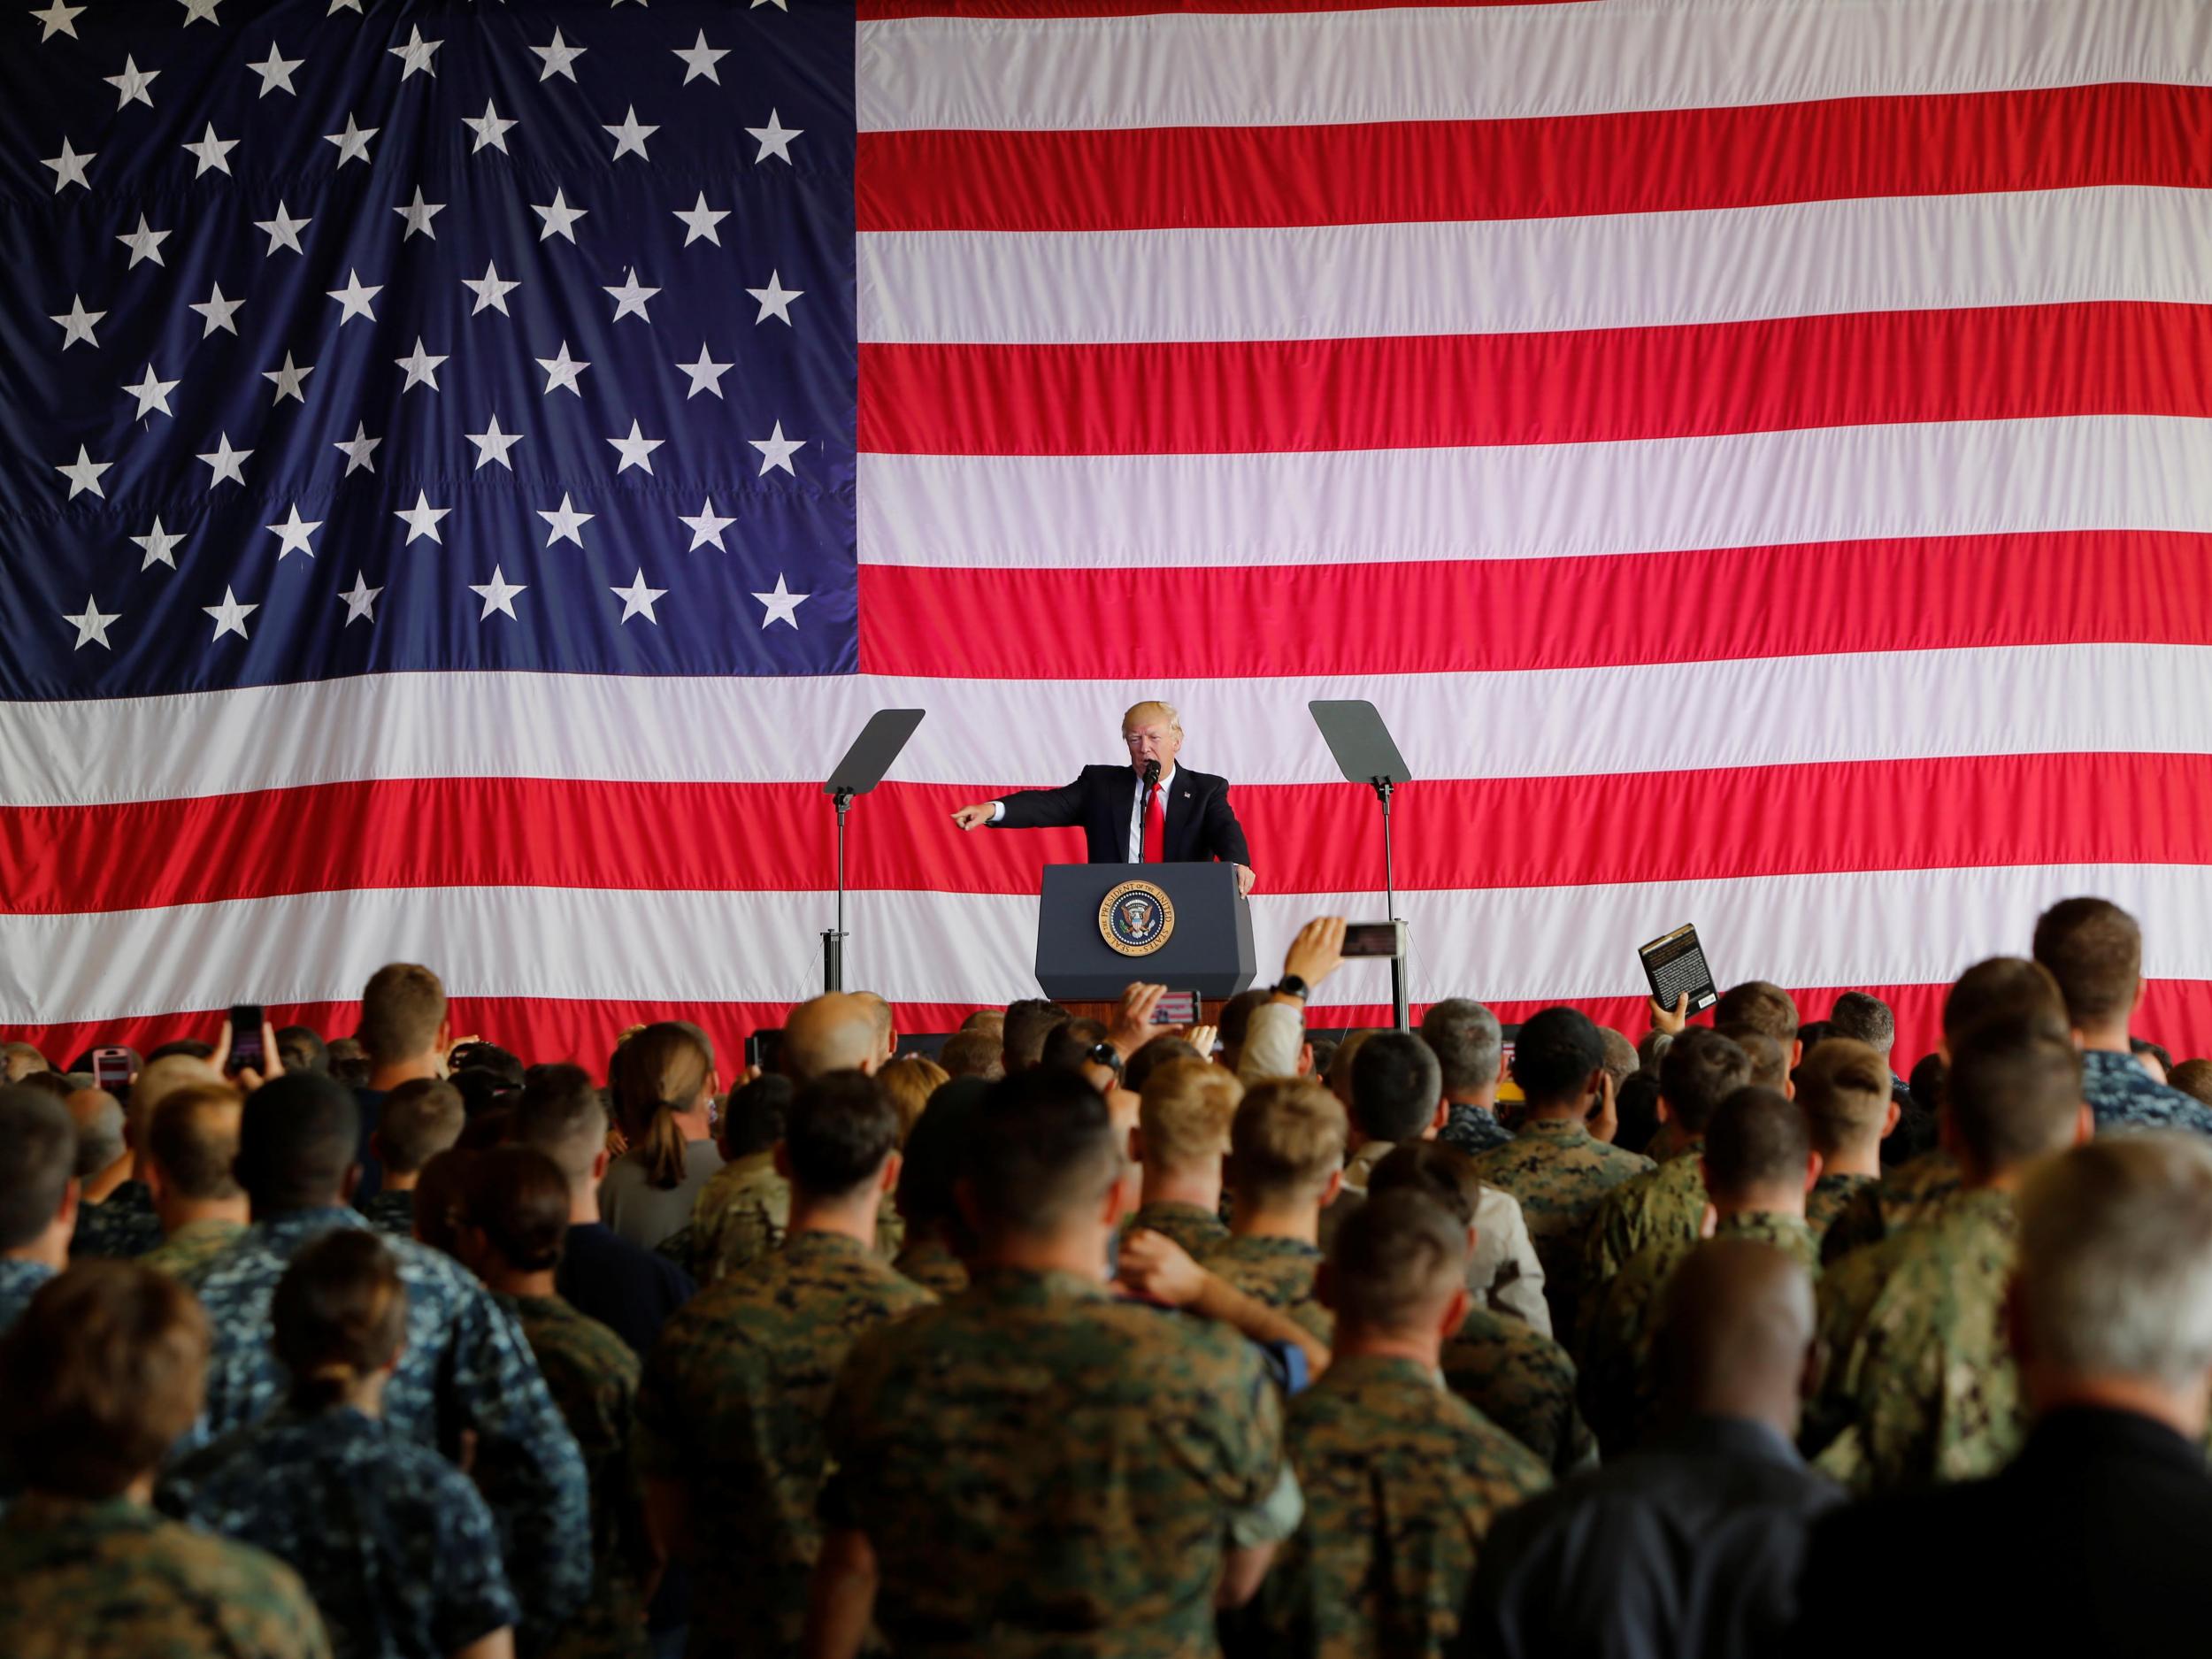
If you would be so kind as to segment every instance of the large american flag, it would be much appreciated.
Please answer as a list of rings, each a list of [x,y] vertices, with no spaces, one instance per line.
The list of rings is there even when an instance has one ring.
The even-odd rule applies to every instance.
[[[1144,0],[393,4],[391,0],[9,0],[0,50],[0,1026],[66,1056],[96,1039],[150,1041],[238,999],[343,1029],[367,973],[393,956],[437,966],[461,1024],[536,1056],[599,1056],[618,1025],[681,1012],[730,1041],[816,987],[832,872],[826,769],[873,709],[930,711],[891,782],[855,810],[849,978],[895,998],[910,1031],[1028,991],[1039,865],[1081,855],[1074,833],[957,834],[950,808],[1114,757],[1119,710],[1153,695],[1181,708],[1188,765],[1229,774],[1255,849],[1263,958],[1317,910],[1380,913],[1373,798],[1335,777],[1306,701],[1371,697],[1420,779],[1399,796],[1398,868],[1417,1002],[1470,993],[1510,1017],[1555,999],[1630,1019],[1641,941],[1694,920],[1719,975],[1888,995],[1915,1041],[1959,966],[2024,944],[2039,908],[2072,891],[2115,896],[2147,922],[2154,1035],[2212,1047],[2212,12],[2195,0],[1653,0],[1522,5],[1149,4]],[[1372,964],[1325,987],[1336,1018],[1374,1018],[1387,990]]]

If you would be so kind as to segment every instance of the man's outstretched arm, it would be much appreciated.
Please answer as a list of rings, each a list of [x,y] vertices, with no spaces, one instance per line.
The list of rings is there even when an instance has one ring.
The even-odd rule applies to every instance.
[[[995,823],[1002,827],[1056,827],[1082,826],[1085,818],[1086,800],[1082,779],[1057,788],[1015,791],[999,798],[958,808],[952,815],[955,823],[964,831]]]

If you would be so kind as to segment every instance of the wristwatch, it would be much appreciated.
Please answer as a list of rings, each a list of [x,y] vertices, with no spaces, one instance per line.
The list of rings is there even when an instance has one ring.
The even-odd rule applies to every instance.
[[[1286,973],[1272,988],[1273,994],[1294,997],[1302,1002],[1309,999],[1310,988],[1305,981],[1297,976]]]

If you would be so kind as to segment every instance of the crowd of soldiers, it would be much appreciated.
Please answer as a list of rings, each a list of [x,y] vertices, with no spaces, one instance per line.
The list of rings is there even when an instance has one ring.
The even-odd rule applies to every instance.
[[[773,1075],[724,1093],[711,1043],[680,1024],[626,1033],[603,1091],[579,1067],[455,1053],[436,977],[395,964],[364,993],[359,1074],[267,1034],[271,1075],[228,1066],[229,1037],[146,1059],[122,1102],[12,1046],[0,1124],[0,1650],[16,1659],[718,1659],[721,1655],[1680,1655],[1958,1651],[1970,1644],[2150,1655],[2191,1642],[2194,1544],[2212,1524],[2212,1110],[2197,1094],[2212,1068],[2139,1053],[2140,932],[2116,906],[2082,898],[2042,916],[2029,956],[1978,962],[1949,988],[1935,1061],[1897,1077],[1889,1010],[1854,992],[1810,1025],[1780,988],[1754,980],[1723,995],[1708,1026],[1656,1004],[1640,1044],[1556,1006],[1505,1033],[1479,1003],[1438,1002],[1416,1031],[1310,1035],[1304,1001],[1340,962],[1340,919],[1302,930],[1278,987],[1237,999],[1217,1030],[1156,1027],[1159,987],[1133,986],[1110,1024],[1030,1000],[976,1018],[935,1063],[902,1057],[892,1010],[866,995],[818,997],[788,1017]]]

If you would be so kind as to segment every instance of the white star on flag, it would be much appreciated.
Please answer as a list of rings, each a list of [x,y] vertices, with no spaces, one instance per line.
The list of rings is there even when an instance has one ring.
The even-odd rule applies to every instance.
[[[729,363],[717,363],[710,358],[706,345],[703,341],[699,359],[692,364],[679,363],[674,365],[689,377],[690,384],[686,401],[703,391],[720,398],[724,396],[718,385],[719,379],[734,365]]]
[[[283,365],[278,370],[262,372],[262,377],[272,380],[277,389],[272,398],[272,407],[288,396],[304,404],[303,384],[306,376],[313,372],[314,365],[296,366],[292,354],[288,350]]]
[[[65,186],[73,183],[88,190],[88,181],[84,170],[86,164],[96,158],[96,152],[74,153],[68,139],[65,137],[59,157],[42,160],[41,164],[55,170],[57,175],[53,192],[58,196]]]
[[[642,159],[649,161],[646,148],[646,140],[659,130],[657,126],[639,124],[634,104],[627,109],[624,122],[618,125],[603,124],[603,129],[618,140],[611,159],[618,160],[626,153],[634,153]]]
[[[142,549],[142,571],[159,563],[176,569],[174,549],[187,538],[182,533],[165,533],[160,517],[157,515],[147,534],[129,537],[130,541]]]
[[[207,301],[191,303],[188,308],[201,314],[204,319],[203,339],[219,330],[237,335],[238,332],[234,320],[235,311],[244,303],[243,299],[226,299],[217,283],[211,286],[211,296]]]
[[[751,595],[766,608],[760,627],[764,631],[772,623],[779,620],[785,622],[796,631],[795,611],[797,605],[811,596],[806,593],[793,594],[788,590],[785,576],[780,572],[774,591],[767,593],[755,593]]]
[[[303,65],[304,59],[284,59],[273,39],[270,46],[268,57],[261,62],[246,65],[263,79],[257,97],[265,98],[272,91],[281,90],[296,97],[297,94],[290,80],[291,72]]]
[[[365,286],[361,283],[357,270],[349,266],[348,283],[343,288],[326,291],[327,296],[342,305],[339,326],[357,316],[373,323],[376,321],[371,303],[381,290],[381,286]]]
[[[348,456],[348,462],[345,476],[349,476],[357,468],[365,469],[373,473],[375,470],[372,453],[383,439],[366,435],[365,421],[357,420],[357,433],[352,439],[334,442],[333,447]]]
[[[528,584],[509,584],[504,578],[503,569],[496,564],[490,582],[480,585],[469,584],[470,591],[480,596],[483,602],[479,621],[487,620],[495,612],[501,612],[514,619],[518,619],[513,607],[513,597],[527,590]]]
[[[751,0],[750,9],[757,9],[764,4],[772,4],[780,10],[788,12],[787,0]]]
[[[568,45],[564,40],[558,27],[549,45],[528,49],[541,58],[543,65],[541,74],[541,82],[557,74],[562,75],[574,82],[577,79],[573,67],[574,60],[589,49],[583,47]]]
[[[487,272],[480,279],[462,279],[462,285],[475,295],[476,302],[470,313],[472,317],[488,308],[511,316],[505,302],[506,295],[520,287],[520,280],[502,280],[496,270],[495,262],[488,261]]]
[[[234,449],[230,444],[226,432],[219,435],[219,446],[216,451],[202,453],[196,457],[211,467],[211,475],[208,487],[210,491],[227,480],[242,486],[243,480],[240,464],[254,453],[252,449]]]
[[[544,223],[539,236],[541,242],[557,234],[575,243],[572,227],[575,221],[587,215],[589,211],[565,205],[563,190],[557,188],[552,203],[544,206],[532,205],[531,209]]]
[[[407,523],[409,531],[403,545],[411,545],[415,540],[426,536],[442,546],[442,537],[438,522],[451,512],[451,508],[434,508],[427,503],[426,491],[419,488],[418,501],[412,509],[395,511],[394,516]]]
[[[518,119],[503,119],[498,116],[494,101],[488,99],[485,114],[480,118],[463,118],[463,123],[476,134],[476,141],[470,150],[472,155],[489,146],[507,154],[505,133],[519,124]]]
[[[136,66],[133,57],[127,55],[124,69],[119,74],[103,78],[106,83],[119,89],[118,111],[132,101],[142,102],[150,109],[153,107],[149,91],[150,83],[161,72],[157,70],[140,71]]]
[[[617,468],[618,474],[634,466],[642,469],[649,474],[654,471],[650,458],[652,451],[661,446],[666,441],[643,438],[641,434],[639,422],[634,418],[627,437],[615,437],[606,440],[619,451],[622,457]]]
[[[710,49],[702,28],[698,33],[695,45],[688,49],[672,49],[673,54],[685,63],[687,69],[682,84],[687,85],[695,79],[703,77],[718,85],[719,80],[715,65],[722,57],[729,56],[729,49]]]
[[[476,446],[479,451],[473,470],[480,470],[488,463],[497,463],[511,472],[514,470],[508,453],[524,436],[519,433],[502,433],[495,411],[484,434],[464,434],[467,442]]]
[[[732,210],[717,211],[710,209],[701,190],[693,209],[672,211],[674,216],[687,227],[687,234],[683,245],[687,247],[703,238],[718,247],[720,243],[716,227],[721,220],[731,216]]]
[[[249,637],[245,623],[246,617],[260,607],[257,603],[242,603],[236,598],[231,587],[227,584],[223,601],[219,605],[203,607],[204,612],[216,620],[211,641],[219,641],[227,633],[234,633],[243,641]]]
[[[625,624],[634,617],[641,615],[649,622],[658,626],[653,604],[668,591],[647,587],[640,566],[630,588],[611,587],[610,591],[624,601],[625,607],[620,621]]]
[[[274,219],[255,222],[255,227],[270,236],[270,244],[265,257],[272,256],[282,247],[296,253],[304,253],[296,234],[311,223],[311,217],[288,218],[286,204],[280,198]]]
[[[359,129],[354,116],[349,111],[343,133],[325,135],[325,141],[336,145],[340,153],[336,167],[342,168],[348,161],[357,159],[369,165],[368,142],[380,129],[377,128]]]
[[[446,204],[429,204],[425,201],[421,188],[419,184],[414,189],[413,204],[392,209],[406,220],[406,227],[403,234],[403,242],[419,233],[434,241],[436,234],[430,222],[436,213],[444,210]]]
[[[138,401],[133,419],[143,419],[153,411],[173,417],[166,395],[181,382],[176,380],[162,380],[157,377],[153,365],[148,362],[142,380],[136,385],[126,385],[121,388]]]
[[[227,157],[229,150],[235,148],[241,141],[218,139],[211,121],[206,124],[203,139],[179,146],[196,157],[197,164],[194,176],[196,180],[211,169],[230,175]]]
[[[422,72],[435,79],[436,71],[433,58],[443,41],[425,41],[417,24],[411,27],[410,41],[401,45],[388,49],[388,54],[403,59],[403,84],[416,73]]]
[[[80,295],[73,297],[70,312],[50,315],[50,320],[61,326],[65,333],[62,350],[80,342],[97,347],[93,326],[108,314],[104,311],[87,311]]]
[[[772,108],[767,125],[763,127],[749,127],[744,130],[757,142],[759,148],[754,159],[756,165],[773,155],[793,165],[788,145],[805,130],[782,127],[778,111]]]
[[[649,301],[661,291],[658,288],[646,288],[637,281],[634,267],[626,267],[626,282],[618,287],[603,287],[603,290],[617,300],[618,303],[612,320],[619,321],[625,315],[634,315],[649,325],[650,319],[646,308]]]
[[[96,598],[88,594],[83,613],[76,615],[63,614],[63,618],[78,629],[73,649],[81,649],[88,643],[95,643],[111,650],[112,647],[106,634],[107,626],[119,620],[119,613],[103,613],[99,611]]]
[[[92,462],[86,447],[81,444],[75,462],[57,465],[56,470],[70,480],[68,500],[86,491],[104,499],[104,490],[100,481],[101,475],[111,467],[112,462]]]
[[[680,520],[693,531],[693,536],[687,550],[695,550],[703,545],[710,544],[719,550],[726,551],[721,533],[736,521],[734,518],[718,515],[712,507],[711,497],[703,499],[702,511],[696,515],[678,515]]]
[[[349,627],[355,620],[365,620],[373,625],[373,605],[384,588],[366,587],[365,574],[357,572],[353,589],[337,595],[349,610],[343,626]]]
[[[809,441],[786,439],[779,419],[769,439],[748,441],[749,444],[760,451],[763,457],[758,475],[763,476],[772,468],[779,468],[796,477],[790,457]]]
[[[449,355],[434,355],[426,353],[422,338],[419,334],[411,356],[394,360],[396,365],[406,371],[407,378],[402,388],[403,395],[419,384],[426,384],[434,392],[440,390],[436,377],[437,367],[449,360]]]
[[[58,33],[79,39],[73,19],[88,9],[82,5],[71,6],[62,4],[62,0],[55,0],[43,11],[33,10],[28,15],[42,26],[41,42],[48,41]]]
[[[307,521],[301,518],[296,503],[293,503],[286,521],[265,526],[267,531],[277,535],[280,543],[279,562],[296,550],[311,558],[315,556],[310,537],[321,527],[324,521]]]
[[[146,218],[142,211],[139,215],[137,228],[132,233],[119,235],[115,239],[131,250],[131,257],[126,269],[133,268],[142,260],[150,260],[157,265],[166,265],[159,250],[160,244],[172,232],[150,230]]]
[[[581,397],[578,379],[581,371],[590,366],[588,360],[572,359],[567,343],[564,339],[557,357],[534,359],[549,379],[543,392],[548,395],[557,389],[567,389]]]
[[[193,22],[205,20],[220,27],[215,11],[220,0],[180,0],[188,13],[183,27],[188,27]]]
[[[781,288],[779,271],[772,271],[767,285],[760,288],[749,288],[745,291],[760,304],[756,319],[757,326],[774,315],[788,326],[794,326],[789,311],[789,304],[806,291]]]
[[[546,546],[549,548],[564,539],[572,541],[580,549],[584,546],[580,533],[581,526],[597,515],[576,511],[573,508],[571,493],[565,491],[559,507],[555,510],[537,510],[538,515],[549,526]]]

